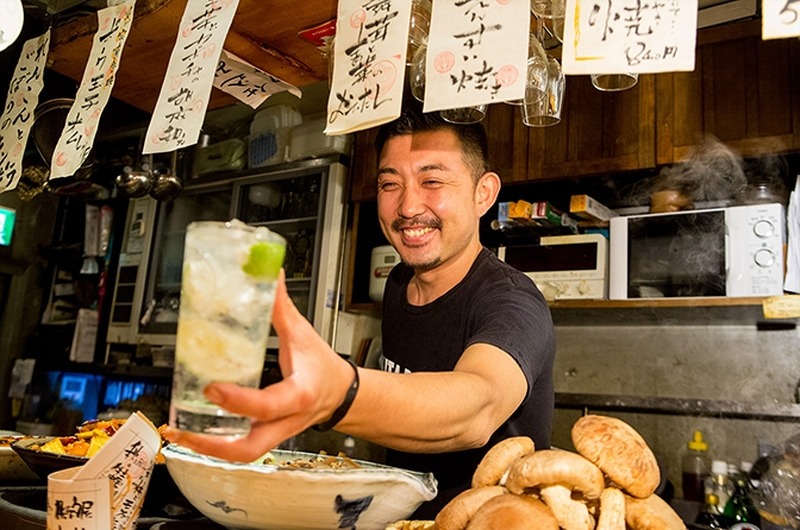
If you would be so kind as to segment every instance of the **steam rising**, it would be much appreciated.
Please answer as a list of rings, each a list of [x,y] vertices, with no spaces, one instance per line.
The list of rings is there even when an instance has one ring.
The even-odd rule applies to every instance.
[[[662,168],[658,175],[635,183],[626,195],[624,202],[631,205],[647,205],[650,201],[650,195],[657,191],[674,190],[689,198],[695,203],[719,203],[723,205],[757,202],[781,202],[786,204],[788,197],[784,179],[789,169],[786,159],[777,155],[767,155],[745,161],[734,151],[716,138],[708,135],[702,143],[694,147],[686,159],[674,165]]]
[[[694,148],[687,160],[670,167],[665,167],[655,179],[650,192],[666,190],[676,190],[698,202],[730,200],[742,193],[747,185],[747,179],[741,158],[717,139],[708,135],[703,142]]]

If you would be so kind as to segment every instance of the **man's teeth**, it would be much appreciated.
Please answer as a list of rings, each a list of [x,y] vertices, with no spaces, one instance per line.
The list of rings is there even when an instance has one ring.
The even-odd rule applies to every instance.
[[[403,231],[406,236],[414,238],[421,237],[431,231],[433,230],[427,226],[426,228],[414,229],[404,229]]]

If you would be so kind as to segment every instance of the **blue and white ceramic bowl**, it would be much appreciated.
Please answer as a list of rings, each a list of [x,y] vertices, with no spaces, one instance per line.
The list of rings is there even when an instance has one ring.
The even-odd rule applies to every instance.
[[[255,529],[268,530],[356,528],[360,530],[383,530],[389,523],[406,518],[423,502],[435,498],[438,484],[431,473],[418,473],[355,459],[359,467],[354,469],[312,468],[286,468],[282,463],[300,459],[309,460],[320,455],[298,451],[273,450],[269,453],[275,462],[265,465],[262,458],[252,463],[233,463],[199,454],[171,443],[162,450],[168,470],[181,492],[194,507],[211,520],[230,529]]]

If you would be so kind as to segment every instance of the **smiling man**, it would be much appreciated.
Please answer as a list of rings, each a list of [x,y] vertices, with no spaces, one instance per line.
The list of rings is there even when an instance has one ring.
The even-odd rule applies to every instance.
[[[434,500],[423,504],[413,518],[431,520],[452,497],[470,487],[472,475],[484,454],[503,438],[524,435],[532,438],[537,449],[549,448],[554,399],[553,366],[555,351],[554,330],[546,301],[528,277],[502,262],[479,242],[479,220],[495,203],[500,187],[500,177],[488,169],[486,139],[482,125],[452,125],[441,120],[437,113],[424,114],[409,107],[398,120],[382,126],[375,143],[378,151],[378,212],[383,231],[402,259],[388,277],[383,302],[382,339],[383,347],[382,370],[355,368],[336,354],[292,304],[282,277],[279,282],[272,322],[281,342],[278,357],[283,380],[258,390],[215,382],[204,390],[207,398],[230,411],[253,418],[250,435],[234,440],[168,429],[166,437],[195,450],[230,460],[250,461],[309,427],[336,430],[387,447],[387,464],[434,474],[440,491]]]
[[[453,125],[440,120],[438,113],[422,114],[409,109],[397,120],[382,127],[375,144],[379,155],[378,182],[378,212],[382,230],[403,261],[390,273],[384,295],[382,329],[383,369],[394,372],[427,375],[429,400],[412,413],[420,417],[419,426],[443,437],[438,443],[397,450],[388,443],[387,464],[434,473],[441,489],[437,499],[420,508],[417,518],[431,518],[449,499],[469,486],[471,476],[486,450],[504,438],[521,435],[532,437],[538,449],[549,447],[553,407],[552,368],[555,348],[552,324],[546,302],[528,277],[504,264],[480,244],[479,219],[494,205],[501,185],[498,175],[488,170],[486,138],[481,125]],[[436,375],[445,372],[453,374],[446,378]],[[441,415],[443,406],[451,413]]]

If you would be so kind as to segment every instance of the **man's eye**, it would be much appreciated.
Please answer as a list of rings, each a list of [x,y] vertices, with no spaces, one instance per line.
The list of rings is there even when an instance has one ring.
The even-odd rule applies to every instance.
[[[397,188],[397,184],[393,182],[380,182],[378,186],[379,191],[380,190],[387,191],[392,190]]]
[[[442,185],[442,181],[437,179],[427,179],[423,181],[423,185],[426,187],[437,187]]]

